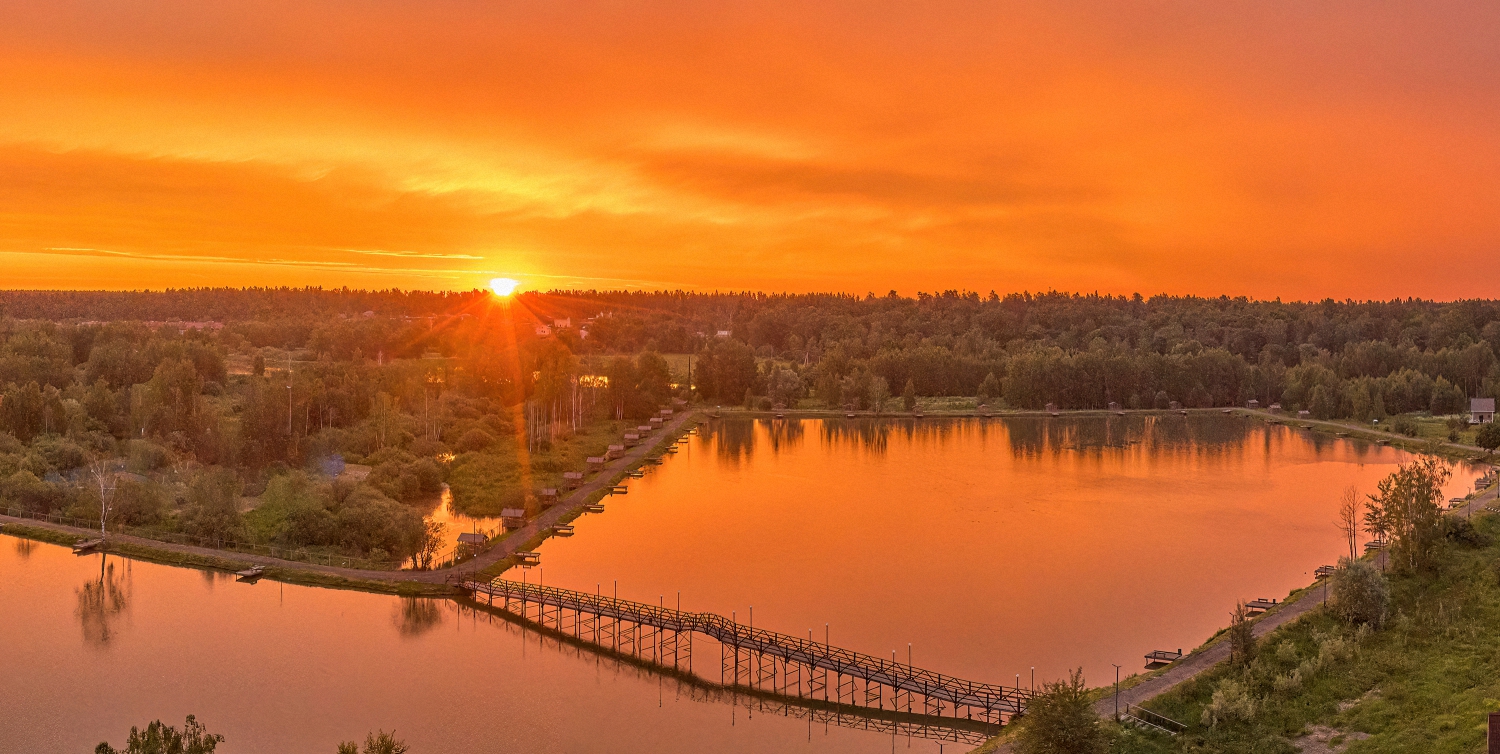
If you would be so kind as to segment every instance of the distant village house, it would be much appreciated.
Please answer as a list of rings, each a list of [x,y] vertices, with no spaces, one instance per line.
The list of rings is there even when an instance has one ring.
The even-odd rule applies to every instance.
[[[1477,424],[1489,423],[1495,421],[1496,400],[1492,398],[1473,398],[1470,402],[1470,424]]]

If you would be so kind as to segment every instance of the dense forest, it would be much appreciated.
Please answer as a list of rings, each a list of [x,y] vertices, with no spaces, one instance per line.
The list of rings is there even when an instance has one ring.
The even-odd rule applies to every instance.
[[[1101,408],[1114,401],[1133,408],[1231,406],[1253,399],[1326,418],[1374,419],[1406,413],[1463,414],[1471,396],[1500,396],[1500,301],[1281,302],[1218,298],[945,292],[914,297],[560,291],[498,299],[490,294],[302,289],[197,289],[154,292],[0,291],[0,502],[98,519],[101,494],[90,476],[125,474],[111,494],[114,521],[203,536],[332,548],[371,557],[405,558],[420,554],[432,541],[418,510],[447,482],[460,509],[488,512],[527,502],[534,486],[552,483],[621,428],[678,398],[712,403],[884,409],[936,396],[970,396],[997,409]],[[367,477],[336,473],[345,462],[369,468]]]

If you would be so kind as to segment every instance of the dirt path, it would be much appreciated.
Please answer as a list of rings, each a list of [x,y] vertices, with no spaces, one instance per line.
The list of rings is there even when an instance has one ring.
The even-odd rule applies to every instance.
[[[511,532],[480,556],[455,567],[428,571],[400,571],[356,569],[284,560],[262,555],[179,544],[122,534],[111,534],[109,539],[169,552],[221,558],[249,564],[259,564],[370,581],[441,583],[454,574],[484,569],[512,555],[563,518],[580,511],[592,494],[613,485],[613,479],[632,465],[642,460],[666,437],[674,436],[693,420],[694,412],[688,410],[667,423],[651,441],[643,442],[609,463],[589,481],[520,528]],[[97,536],[97,531],[37,520],[0,515],[0,522],[10,522],[77,535],[81,538]]]

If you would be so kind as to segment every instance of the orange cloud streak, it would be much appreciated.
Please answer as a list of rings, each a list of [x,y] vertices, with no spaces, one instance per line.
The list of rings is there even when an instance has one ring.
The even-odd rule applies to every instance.
[[[1374,9],[1352,3],[1235,5],[1068,3],[1017,9],[982,3],[664,3],[652,5],[432,3],[118,3],[16,1],[0,12],[0,254],[10,287],[132,287],[210,284],[294,284],[474,288],[501,274],[535,286],[757,288],[780,290],[1063,289],[1316,297],[1500,295],[1491,279],[1468,271],[1490,265],[1500,234],[1495,48],[1486,37],[1500,10],[1477,4]]]

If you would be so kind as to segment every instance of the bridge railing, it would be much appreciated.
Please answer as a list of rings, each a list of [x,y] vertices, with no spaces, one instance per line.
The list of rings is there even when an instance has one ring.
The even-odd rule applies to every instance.
[[[695,631],[735,647],[748,649],[847,675],[857,676],[891,687],[958,704],[994,709],[1022,710],[1032,694],[1026,689],[971,681],[812,640],[741,624],[713,613],[686,612],[645,603],[565,589],[496,578],[489,582],[464,582],[467,589],[523,601],[569,608],[607,617],[679,631]]]

